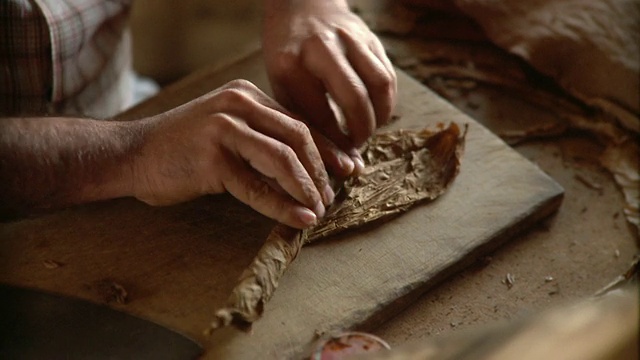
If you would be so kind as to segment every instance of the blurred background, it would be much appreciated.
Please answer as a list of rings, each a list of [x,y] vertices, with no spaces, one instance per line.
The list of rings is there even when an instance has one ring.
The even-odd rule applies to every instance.
[[[144,0],[136,0],[133,7],[131,21],[133,40],[134,67],[140,75],[148,76],[165,85],[176,80],[201,67],[222,64],[249,52],[260,45],[260,32],[261,2],[253,0],[235,0],[231,1],[209,0],[168,0],[164,1]]]

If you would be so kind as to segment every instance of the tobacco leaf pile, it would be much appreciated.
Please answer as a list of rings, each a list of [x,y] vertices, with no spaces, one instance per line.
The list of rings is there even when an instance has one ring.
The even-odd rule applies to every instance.
[[[215,329],[232,325],[247,332],[253,323],[261,317],[266,303],[272,296],[289,264],[296,258],[303,245],[338,233],[401,214],[417,203],[432,200],[444,193],[458,175],[467,127],[463,131],[453,122],[448,127],[435,130],[424,129],[416,131],[400,130],[379,134],[373,137],[363,146],[362,153],[366,166],[363,173],[346,181],[338,191],[336,200],[323,220],[316,226],[306,230],[293,229],[281,224],[275,226],[249,267],[244,271],[229,298],[226,307],[217,311],[215,317],[206,332],[210,334]]]
[[[534,139],[556,139],[573,132],[591,134],[598,143],[605,147],[602,157],[594,159],[613,176],[625,198],[624,215],[638,238],[640,234],[640,205],[638,199],[640,184],[640,104],[639,99],[640,89],[640,3],[635,0],[604,0],[595,2],[576,0],[499,1],[491,0],[381,0],[376,2],[352,0],[352,7],[382,41],[393,63],[455,105],[489,127],[512,146]],[[519,129],[506,131],[494,126],[503,116],[495,116],[495,111],[485,111],[477,102],[487,90],[498,92],[553,114],[556,119],[539,119],[518,125]],[[492,110],[501,106],[489,98]]]

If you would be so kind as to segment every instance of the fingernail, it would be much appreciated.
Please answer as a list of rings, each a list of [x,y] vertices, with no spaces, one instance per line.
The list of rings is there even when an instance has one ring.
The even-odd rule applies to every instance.
[[[321,201],[318,201],[315,206],[313,210],[313,211],[317,217],[318,218],[322,218],[325,214],[325,207]]]
[[[327,185],[326,185],[323,192],[323,198],[325,205],[329,205],[330,204],[334,201],[335,195],[334,191],[332,190],[331,186]]]
[[[317,221],[317,217],[315,213],[309,209],[304,207],[295,207],[294,210],[295,215],[301,222],[307,226],[315,225]]]
[[[341,155],[339,161],[340,159],[340,164],[346,175],[350,175],[353,173],[355,166],[354,162],[351,158],[346,155]]]
[[[355,157],[353,160],[355,165],[354,172],[355,175],[358,175],[362,173],[365,167],[365,165],[363,161],[360,157]]]

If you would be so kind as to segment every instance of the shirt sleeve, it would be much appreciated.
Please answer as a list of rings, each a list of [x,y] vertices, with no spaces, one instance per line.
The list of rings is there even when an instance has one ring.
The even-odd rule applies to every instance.
[[[122,89],[129,80],[124,77],[131,72],[131,58],[130,41],[127,24],[131,4],[131,0],[1,0],[0,4],[14,10],[6,14],[10,19],[3,27],[6,51],[3,51],[3,68],[6,62],[9,74],[1,83],[13,102],[36,96],[44,105],[39,105],[34,102],[22,107],[22,112],[38,112],[45,108],[47,113],[85,115],[103,117],[114,115],[127,105],[129,95]],[[20,52],[26,55],[20,60]],[[21,32],[26,35],[16,37]]]
[[[52,74],[51,47],[47,22],[39,7],[31,0],[1,0],[0,5],[0,116],[6,116],[23,113],[30,113],[37,114],[46,112],[48,103],[51,98],[53,81]]]

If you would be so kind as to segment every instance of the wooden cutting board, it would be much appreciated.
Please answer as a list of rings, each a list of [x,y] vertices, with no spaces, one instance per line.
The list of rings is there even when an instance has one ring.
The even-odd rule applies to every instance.
[[[279,289],[266,307],[264,318],[255,324],[252,335],[224,329],[208,340],[202,333],[217,308],[223,305],[238,276],[249,263],[274,224],[229,196],[209,196],[179,206],[152,208],[130,198],[87,205],[34,218],[0,225],[0,282],[25,285],[100,302],[109,298],[108,284],[115,281],[128,291],[128,304],[109,303],[114,307],[147,318],[183,332],[200,341],[208,351],[204,358],[274,358],[301,357],[308,354],[316,334],[339,329],[374,327],[404,307],[426,290],[558,208],[564,191],[558,184],[483,127],[403,73],[399,72],[399,121],[393,127],[414,128],[439,123],[470,124],[460,175],[449,191],[435,202],[417,207],[395,220],[363,231],[349,233],[306,247],[282,279]],[[123,115],[121,119],[132,119],[161,112],[215,88],[234,78],[249,79],[265,90],[268,86],[260,53],[256,53],[226,68],[197,73],[167,88],[158,96]]]

